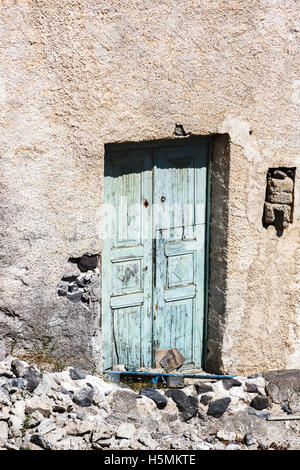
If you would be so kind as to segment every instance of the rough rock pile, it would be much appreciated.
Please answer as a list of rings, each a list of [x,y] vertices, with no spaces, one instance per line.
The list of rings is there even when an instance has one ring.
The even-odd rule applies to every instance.
[[[107,382],[99,377],[74,368],[67,368],[61,372],[41,372],[38,368],[9,355],[0,364],[0,449],[60,450],[103,449],[185,449],[204,450],[225,449],[230,450],[257,449],[300,449],[300,421],[267,421],[267,416],[276,413],[288,415],[298,410],[299,405],[293,391],[300,384],[293,375],[294,385],[281,395],[278,386],[278,377],[270,376],[267,382],[261,374],[216,381],[191,380],[183,389],[160,390],[146,387],[138,394],[126,386]]]

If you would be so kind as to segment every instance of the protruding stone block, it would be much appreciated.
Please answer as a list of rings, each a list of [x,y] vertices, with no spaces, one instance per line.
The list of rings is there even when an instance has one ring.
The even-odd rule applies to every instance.
[[[285,204],[274,204],[266,202],[265,201],[264,210],[264,222],[267,224],[274,224],[274,222],[280,218],[281,220],[281,224],[283,228],[287,228],[289,223],[291,222],[291,208],[289,205]]]
[[[278,204],[285,204],[292,205],[293,201],[293,183],[294,185],[292,178],[287,177],[283,179],[273,178],[269,178],[268,180],[266,201],[271,203]]]

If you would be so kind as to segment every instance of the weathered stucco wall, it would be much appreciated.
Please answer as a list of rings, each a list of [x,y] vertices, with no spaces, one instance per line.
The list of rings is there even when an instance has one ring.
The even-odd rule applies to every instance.
[[[218,261],[211,256],[213,277],[217,266],[224,269],[219,298],[210,299],[208,364],[213,368],[228,372],[245,372],[271,368],[300,367],[300,343],[299,280],[299,167],[296,172],[294,221],[279,238],[274,227],[263,228],[262,217],[268,167],[299,166],[299,117],[300,89],[298,56],[299,50],[299,2],[291,0],[170,1],[64,0],[5,0],[0,5],[1,37],[0,113],[1,199],[0,336],[4,344],[15,352],[41,350],[66,361],[87,367],[101,367],[100,307],[98,303],[71,302],[65,295],[58,296],[57,287],[62,278],[71,274],[68,259],[101,252],[101,211],[103,180],[104,143],[171,138],[175,122],[183,124],[186,130],[196,134],[228,134],[230,163],[228,199],[226,203],[226,239],[216,232],[217,224],[213,221],[212,240],[224,240],[224,249],[213,247],[211,253],[220,251]],[[217,208],[213,206],[212,215],[217,214]]]

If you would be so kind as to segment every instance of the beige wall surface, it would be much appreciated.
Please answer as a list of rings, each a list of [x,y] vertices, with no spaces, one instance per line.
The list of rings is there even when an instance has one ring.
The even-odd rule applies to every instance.
[[[223,243],[224,247],[211,246],[212,269],[217,261],[222,272],[224,302],[218,305],[211,297],[209,314],[208,361],[211,368],[231,374],[300,366],[300,325],[299,292],[300,255],[299,236],[300,214],[299,196],[299,120],[300,86],[299,65],[300,5],[297,0],[119,0],[5,0],[0,3],[0,121],[1,195],[0,336],[2,343],[15,352],[36,350],[84,367],[101,369],[100,305],[95,301],[91,308],[81,302],[75,303],[57,294],[57,285],[70,269],[69,258],[101,253],[104,147],[105,143],[172,138],[175,122],[182,124],[186,131],[198,135],[229,134],[229,188],[227,205],[227,227],[220,225],[227,237],[218,236],[214,219],[212,241]],[[263,227],[262,218],[268,167],[297,167],[293,223],[278,237],[274,226]],[[211,214],[223,219],[214,206]],[[218,192],[218,184],[213,184],[213,191]],[[211,296],[218,286],[213,285]]]

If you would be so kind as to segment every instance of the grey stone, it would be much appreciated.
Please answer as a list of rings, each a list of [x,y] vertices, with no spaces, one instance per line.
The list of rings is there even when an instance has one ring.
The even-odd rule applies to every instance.
[[[186,421],[190,419],[197,414],[198,408],[198,401],[195,397],[191,396],[187,396],[182,390],[175,389],[173,390],[169,390],[166,392],[166,396],[172,398],[172,399],[176,404],[178,409],[182,414],[183,419]]]
[[[248,374],[247,379],[254,379],[262,377],[262,374],[258,373],[254,373],[254,374],[249,375]]]
[[[71,376],[72,380],[78,380],[85,379],[88,374],[88,372],[75,368],[73,368],[69,370],[70,378]]]
[[[281,406],[280,404],[282,410],[288,414],[291,414],[292,412],[292,411],[288,402],[283,402],[282,404],[281,402]]]
[[[288,400],[289,409],[294,413],[297,413],[297,415],[300,411],[300,394],[296,394],[296,393],[293,395]]]
[[[63,413],[72,411],[73,407],[69,405],[65,406],[67,405],[64,403],[58,403],[52,406],[54,407],[52,408],[53,412],[59,413]]]
[[[238,380],[234,378],[229,378],[231,379],[223,379],[222,382],[223,386],[225,390],[228,390],[233,387],[238,387],[242,385],[242,383]]]
[[[101,425],[97,430],[92,433],[92,442],[96,442],[102,440],[108,439],[115,435],[115,429],[111,426],[105,423],[101,423]]]
[[[125,439],[132,439],[136,430],[134,424],[130,423],[121,423],[117,430],[116,435],[118,438]]]
[[[4,363],[0,363],[0,377],[4,377],[11,378],[13,377],[13,373],[10,368],[9,366]]]
[[[57,383],[53,378],[48,375],[46,377],[44,374],[38,386],[35,389],[33,394],[42,395],[48,394],[51,390],[51,389],[55,390],[58,388]]]
[[[48,433],[56,429],[56,424],[50,419],[44,419],[39,425],[37,429],[38,434],[41,436],[43,436]]]
[[[8,382],[6,382],[0,389],[0,402],[1,404],[1,399],[4,399],[4,395],[8,397],[9,395],[9,390],[8,392],[9,385],[8,387]]]
[[[138,431],[136,437],[138,441],[142,444],[148,449],[155,449],[157,445],[157,442],[151,437],[150,433],[144,430],[140,430],[142,431]]]
[[[241,450],[241,446],[237,444],[233,443],[228,443],[225,448],[225,450],[230,451],[230,450],[232,451]]]
[[[38,450],[40,451],[45,450],[39,445],[35,444],[32,442],[28,441],[25,439],[22,443],[20,447],[20,450],[34,450],[34,451]]]
[[[94,397],[93,401],[94,405],[101,407],[105,409],[106,405],[105,404],[105,396],[102,390],[97,389],[95,390],[94,391]]]
[[[255,398],[251,401],[250,406],[255,409],[260,411],[261,410],[268,408],[270,405],[270,401],[268,397],[265,397],[258,394]]]
[[[142,395],[144,395],[153,400],[156,404],[158,409],[163,409],[165,408],[167,404],[167,400],[161,393],[154,389],[149,387],[146,387],[142,389],[140,393]]]
[[[78,436],[82,436],[86,434],[90,434],[92,431],[92,427],[90,422],[86,421],[79,420],[69,421],[65,429],[68,434],[71,435]]]
[[[14,359],[11,364],[11,368],[13,372],[16,377],[22,377],[23,374],[25,370],[26,366],[26,364],[18,359]]]
[[[80,287],[85,287],[88,281],[86,279],[84,274],[80,274],[76,279],[76,284]]]
[[[0,389],[7,384],[9,379],[7,377],[1,376],[0,379]]]
[[[28,385],[28,383],[26,379],[21,377],[17,377],[19,378],[14,378],[9,380],[8,385],[8,390],[15,389],[27,389]]]
[[[110,448],[113,442],[113,439],[105,439],[95,442],[92,443],[92,447],[97,450],[101,450],[105,449]]]
[[[210,402],[207,414],[214,417],[219,418],[225,413],[228,407],[231,402],[231,398],[227,397],[226,397]]]
[[[39,434],[33,434],[30,440],[31,442],[32,443],[46,450],[52,450],[52,446],[50,442],[42,436]]]
[[[213,391],[213,387],[211,385],[202,383],[197,383],[199,384],[195,384],[194,386],[198,395]]]
[[[144,447],[141,443],[136,440],[132,440],[129,445],[130,449],[136,450],[140,450],[144,449]]]
[[[43,377],[43,374],[39,371],[34,368],[34,367],[28,366],[30,367],[26,367],[23,373],[22,378],[26,380],[27,384],[25,388],[30,392],[32,392],[37,388],[41,381]]]
[[[7,450],[20,450],[18,449],[20,448],[15,445],[9,442],[7,442],[5,446]]]
[[[65,267],[62,278],[64,279],[67,278],[73,278],[78,276],[82,273],[81,272],[78,267],[75,263],[68,262]]]
[[[121,389],[112,393],[111,400],[111,405],[113,413],[116,414],[116,413],[125,414],[133,418],[137,415],[137,410],[136,399],[140,396],[134,392],[130,389]]]
[[[228,441],[226,442],[233,441],[236,439],[236,434],[233,432],[231,432],[223,430],[219,430],[216,435],[219,440],[224,441]]]
[[[62,393],[69,396],[70,397],[72,397],[74,394],[74,392],[70,390],[67,390],[65,387],[61,386],[56,390],[60,393]]]
[[[31,413],[29,417],[28,427],[31,428],[33,428],[37,426],[44,420],[44,416],[38,411],[35,411]]]
[[[266,386],[267,393],[271,398],[274,403],[280,403],[286,401],[290,398],[295,394],[300,394],[300,369],[288,369],[286,370],[278,370],[266,372],[262,373],[267,383]]]
[[[0,411],[0,421],[8,421],[8,420],[10,416],[10,408],[8,407],[2,407],[2,409]]]
[[[26,414],[31,414],[37,411],[46,417],[49,417],[51,413],[53,404],[52,400],[50,400],[50,398],[46,396],[34,396],[30,398],[25,400],[25,410]]]
[[[73,402],[78,405],[84,407],[88,407],[92,405],[93,403],[94,394],[94,390],[93,389],[89,387],[84,387],[86,388],[82,388],[79,392],[75,393],[73,397],[72,398]]]
[[[83,289],[79,289],[78,286],[74,286],[74,290],[70,291],[72,292],[68,291],[68,292],[66,295],[69,300],[76,303],[81,301],[82,295],[84,292],[84,290]]]
[[[267,419],[270,415],[269,413],[264,411],[260,412],[253,408],[249,407],[248,409],[248,413],[249,415],[253,415],[257,417],[258,418],[263,419]]]
[[[246,388],[246,392],[249,393],[258,393],[258,388],[256,384],[252,383],[246,382],[245,386]]]
[[[210,395],[203,394],[200,399],[200,403],[206,406],[208,405],[211,400],[212,402],[213,397],[209,396]]]
[[[250,446],[256,444],[256,438],[255,440],[252,434],[252,433],[249,432],[245,434],[244,438],[244,442],[246,446]]]
[[[84,292],[81,297],[81,300],[86,301],[88,301],[90,298],[90,294],[88,292]]]
[[[10,411],[10,413],[16,416],[22,420],[26,419],[25,418],[25,404],[24,400],[17,400],[11,408]]]
[[[127,451],[130,446],[131,440],[129,439],[121,439],[123,440],[119,440],[117,444],[118,445],[118,449],[122,450],[123,449],[125,450],[126,449]]]
[[[47,441],[49,442],[52,447],[53,444],[53,446],[57,444],[57,442],[61,441],[61,439],[65,436],[66,432],[66,427],[62,428],[59,428],[59,427],[54,430],[49,432],[46,437]]]
[[[59,296],[66,296],[68,292],[69,283],[62,281],[58,284],[57,289],[57,291]]]
[[[17,416],[11,415],[8,422],[9,424],[9,433],[10,437],[16,438],[21,436],[23,427],[24,420]]]
[[[210,437],[206,438],[205,437],[205,441],[210,444],[212,444],[214,442],[214,438]]]

